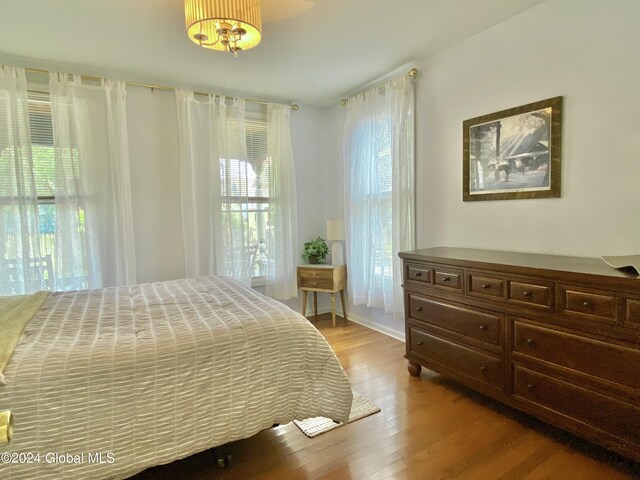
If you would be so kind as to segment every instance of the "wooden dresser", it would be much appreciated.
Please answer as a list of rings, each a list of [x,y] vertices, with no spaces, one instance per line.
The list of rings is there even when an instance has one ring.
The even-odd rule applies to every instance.
[[[640,462],[640,278],[611,268],[599,259],[554,256],[482,250],[438,247],[400,253],[404,266],[404,290],[406,329],[406,356],[411,374],[419,377],[422,366],[453,378],[473,389]]]

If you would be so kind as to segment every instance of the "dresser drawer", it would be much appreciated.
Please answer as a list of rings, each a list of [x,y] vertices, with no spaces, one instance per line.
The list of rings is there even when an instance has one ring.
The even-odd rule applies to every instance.
[[[498,298],[504,298],[505,292],[505,280],[479,273],[471,272],[468,275],[468,293],[471,295]]]
[[[625,304],[625,323],[636,327],[640,326],[640,300],[632,299],[626,299]]]
[[[502,336],[503,314],[427,298],[408,294],[409,317],[470,337],[497,345],[502,345]]]
[[[559,305],[560,311],[565,314],[572,316],[576,316],[587,317],[595,320],[616,321],[618,314],[618,297],[613,294],[609,294],[602,292],[595,292],[585,291],[577,287],[565,286],[559,286],[559,292],[560,298]]]
[[[557,331],[520,322],[514,320],[513,352],[526,357],[544,361],[582,373],[597,377],[633,388],[640,388],[640,350]]]
[[[536,306],[543,307],[550,309],[551,307],[551,300],[553,297],[552,287],[547,283],[533,283],[533,281],[519,281],[511,280],[509,283],[507,298],[512,302]]]
[[[640,409],[627,402],[620,401],[536,372],[515,365],[514,372],[514,396],[540,406],[557,413],[634,443],[640,445]]]
[[[432,283],[431,277],[432,273],[432,269],[425,266],[407,265],[407,279],[425,283]]]
[[[434,268],[434,284],[440,287],[444,287],[453,290],[462,291],[462,280],[463,272],[460,270],[447,269],[439,268]]]
[[[441,364],[466,374],[478,380],[503,389],[504,377],[503,362],[498,358],[478,352],[449,341],[434,336],[410,326],[409,333],[410,351]]]

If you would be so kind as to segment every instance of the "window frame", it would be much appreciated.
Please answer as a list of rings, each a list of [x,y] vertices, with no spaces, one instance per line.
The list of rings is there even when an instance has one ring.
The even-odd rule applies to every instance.
[[[245,111],[246,144],[247,158],[243,159],[232,159],[238,162],[244,162],[252,168],[256,178],[260,178],[260,173],[255,168],[261,160],[260,156],[254,156],[253,153],[256,153],[255,145],[252,141],[252,135],[264,134],[263,150],[262,154],[265,161],[271,161],[268,152],[268,127],[266,111]],[[269,207],[271,200],[271,196],[258,196],[221,195],[221,202],[224,211],[224,205],[234,204],[247,205],[246,210],[233,210],[233,212],[257,213],[257,222],[260,223],[261,213],[265,212],[269,212]],[[251,275],[251,287],[258,287],[265,286],[267,282],[267,275]],[[267,209],[251,208],[248,206],[253,204],[256,205],[265,205]],[[268,220],[262,227],[262,232],[265,232],[268,227]],[[260,231],[258,231],[258,243],[255,247],[259,248],[260,242]]]

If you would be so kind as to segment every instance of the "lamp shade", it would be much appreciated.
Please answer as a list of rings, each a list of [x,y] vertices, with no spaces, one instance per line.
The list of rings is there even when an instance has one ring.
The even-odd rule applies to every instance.
[[[207,48],[223,51],[229,50],[229,44],[224,41],[220,41],[221,32],[232,34],[236,31],[243,31],[242,35],[231,39],[233,46],[241,50],[245,50],[255,47],[261,41],[261,15],[260,0],[185,0],[185,19],[188,36],[193,42]]]
[[[327,239],[330,240],[337,241],[344,240],[344,221],[340,219],[332,219],[327,221]]]

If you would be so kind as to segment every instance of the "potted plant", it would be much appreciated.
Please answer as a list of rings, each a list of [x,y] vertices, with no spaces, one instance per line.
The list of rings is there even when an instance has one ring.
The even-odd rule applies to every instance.
[[[329,251],[328,247],[324,239],[318,237],[316,238],[304,243],[304,247],[302,255],[302,259],[306,261],[311,264],[323,263]]]

